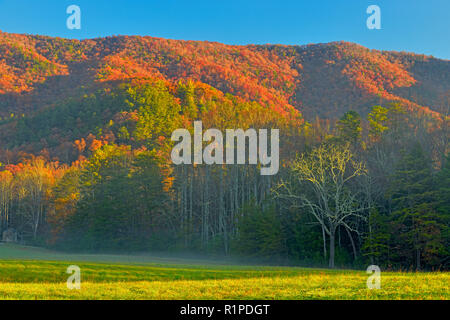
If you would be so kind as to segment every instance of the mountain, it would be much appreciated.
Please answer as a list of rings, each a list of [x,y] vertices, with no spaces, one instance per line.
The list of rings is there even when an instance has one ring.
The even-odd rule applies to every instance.
[[[23,149],[26,138],[17,140],[21,126],[31,126],[32,119],[47,118],[54,112],[65,113],[63,106],[69,101],[79,101],[83,97],[88,97],[99,90],[110,90],[118,87],[121,83],[139,80],[156,79],[174,84],[181,80],[190,79],[222,94],[230,94],[246,101],[254,101],[287,117],[297,110],[308,120],[316,118],[336,119],[350,109],[366,116],[372,106],[389,102],[400,102],[413,113],[439,116],[450,91],[450,61],[427,56],[401,52],[386,52],[371,50],[356,44],[344,42],[298,46],[274,45],[255,45],[239,46],[208,42],[172,40],[151,37],[129,36],[117,36],[79,41],[43,36],[23,35],[0,32],[0,148],[33,151],[37,148]],[[121,109],[105,108],[110,118]],[[78,133],[80,137],[92,133],[88,127]],[[58,130],[58,121],[46,134],[50,135]],[[40,127],[28,128],[30,139]],[[41,131],[39,138],[47,138]]]

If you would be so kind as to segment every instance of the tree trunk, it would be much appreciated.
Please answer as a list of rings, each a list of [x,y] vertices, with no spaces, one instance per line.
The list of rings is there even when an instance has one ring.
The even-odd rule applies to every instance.
[[[357,258],[357,252],[355,244],[349,229],[346,226],[345,228],[346,230],[352,246],[354,258],[354,262]]]
[[[329,251],[330,251],[329,262],[329,266],[330,268],[334,268],[335,266],[335,230],[331,230],[330,239],[330,243],[329,241],[330,246]]]
[[[323,248],[324,260],[326,260],[327,255],[326,242],[326,238],[324,226],[322,224],[322,230],[323,244]]]
[[[419,271],[421,269],[420,260],[420,249],[417,249],[416,252],[416,262],[417,270]]]

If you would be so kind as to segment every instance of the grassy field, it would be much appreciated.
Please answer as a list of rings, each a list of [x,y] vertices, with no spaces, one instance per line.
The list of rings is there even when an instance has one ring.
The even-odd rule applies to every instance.
[[[409,273],[383,272],[381,276],[381,290],[368,290],[366,284],[368,275],[364,271],[342,270],[312,269],[288,267],[267,267],[228,265],[220,260],[213,263],[209,261],[145,255],[134,256],[114,255],[68,255],[42,249],[0,244],[0,299],[446,299],[450,298],[449,289],[450,273]],[[81,290],[68,290],[66,283],[68,276],[66,270],[69,265],[78,265],[81,270]]]

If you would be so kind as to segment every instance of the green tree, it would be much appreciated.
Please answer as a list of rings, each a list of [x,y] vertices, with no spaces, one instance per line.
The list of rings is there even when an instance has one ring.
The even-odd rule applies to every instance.
[[[444,251],[442,254],[442,264],[446,270],[450,267],[450,155],[446,155],[445,162],[441,170],[436,176],[437,186],[437,211],[441,218],[443,222],[443,229],[442,234],[444,246]]]
[[[195,101],[195,83],[191,80],[184,82],[180,81],[178,84],[178,95],[180,96],[182,103],[182,113],[189,119],[197,119],[198,115],[198,108]]]
[[[433,176],[431,166],[431,162],[425,155],[419,144],[416,144],[410,152],[404,154],[398,164],[390,186],[389,193],[392,201],[393,211],[393,232],[394,238],[393,249],[399,261],[408,261],[415,264],[417,270],[422,269],[422,260],[426,260],[430,264],[435,264],[438,255],[442,250],[443,245],[441,236],[442,226],[439,215],[435,212],[435,205],[436,193],[433,182]]]
[[[252,201],[242,209],[238,222],[237,237],[235,243],[235,249],[239,254],[260,259],[272,259],[276,258],[280,259],[284,257],[286,252],[285,244],[280,220],[274,207],[270,206],[264,209]]]
[[[84,166],[80,175],[80,194],[75,213],[70,217],[67,225],[68,233],[68,239],[70,246],[79,249],[87,249],[95,251],[103,250],[124,249],[127,245],[127,232],[128,226],[127,221],[133,214],[131,201],[132,197],[132,190],[129,183],[128,174],[132,159],[129,148],[110,145],[106,145],[96,151]]]
[[[143,85],[138,87],[129,87],[127,91],[128,97],[127,102],[131,109],[138,110],[138,120],[134,134],[138,141],[142,141],[151,148],[159,147],[160,136],[166,138],[165,141],[170,141],[170,137],[173,131],[180,126],[180,105],[176,102],[175,97],[171,95],[167,87],[161,81],[156,83]]]
[[[388,127],[386,126],[388,110],[386,108],[379,106],[374,106],[368,116],[369,126],[369,136],[373,139],[375,140],[379,138],[384,131],[388,129]]]
[[[361,124],[361,117],[357,112],[353,111],[347,111],[344,115],[337,123],[338,133],[339,138],[344,142],[348,142],[355,146],[361,141],[361,135],[362,131]]]
[[[389,216],[385,214],[380,213],[380,211],[374,208],[370,212],[368,224],[368,231],[366,236],[362,247],[363,255],[369,258],[371,263],[384,266],[389,265],[390,261],[389,256],[389,248],[391,233]]]

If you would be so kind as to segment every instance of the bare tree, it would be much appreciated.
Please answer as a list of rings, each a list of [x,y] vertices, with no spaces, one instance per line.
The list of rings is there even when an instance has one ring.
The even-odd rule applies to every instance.
[[[363,190],[353,190],[351,183],[358,177],[366,174],[366,170],[362,162],[357,161],[348,146],[329,146],[323,145],[313,150],[310,154],[300,156],[290,164],[290,179],[282,180],[274,189],[275,196],[280,199],[288,200],[291,207],[306,209],[313,215],[322,228],[325,243],[325,233],[329,238],[329,266],[334,269],[335,251],[335,239],[336,231],[339,227],[343,227],[348,231],[359,232],[355,224],[355,218],[364,218],[371,205],[365,201],[361,201]]]
[[[8,171],[1,171],[0,174],[0,236],[3,230],[9,227],[10,214],[10,210],[13,199],[13,175]]]

